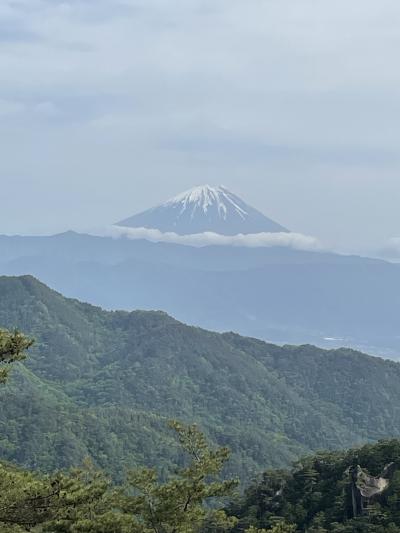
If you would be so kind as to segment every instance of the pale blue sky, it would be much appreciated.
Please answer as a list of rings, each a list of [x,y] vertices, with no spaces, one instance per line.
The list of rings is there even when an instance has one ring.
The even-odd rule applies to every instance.
[[[400,237],[400,70],[398,66],[400,7],[398,0],[164,0],[3,0],[0,4],[0,184],[4,198],[0,215],[0,233],[43,233],[100,226],[128,216],[198,183],[224,184],[272,218],[296,231],[316,236],[327,244],[347,248],[375,247],[392,237]]]

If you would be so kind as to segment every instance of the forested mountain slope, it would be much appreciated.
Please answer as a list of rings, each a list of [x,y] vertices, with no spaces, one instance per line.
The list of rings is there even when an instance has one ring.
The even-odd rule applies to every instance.
[[[244,479],[268,467],[283,466],[304,453],[323,448],[338,448],[377,438],[400,435],[400,365],[348,350],[326,351],[310,346],[280,347],[232,334],[219,334],[184,325],[162,312],[110,312],[63,297],[30,276],[16,278],[0,277],[0,325],[7,328],[18,328],[37,339],[28,361],[13,374],[9,384],[0,391],[2,406],[0,414],[0,456],[27,466],[49,469],[77,463],[90,453],[99,465],[120,477],[126,465],[134,463],[159,464],[168,468],[175,460],[175,450],[169,439],[165,421],[170,418],[199,423],[214,441],[228,446],[234,451],[229,469]]]

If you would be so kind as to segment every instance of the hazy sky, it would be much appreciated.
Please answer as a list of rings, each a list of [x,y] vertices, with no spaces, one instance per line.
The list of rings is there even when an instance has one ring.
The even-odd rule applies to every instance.
[[[1,189],[0,233],[47,233],[70,229],[86,229],[120,220],[194,185],[222,183],[274,219],[297,232],[314,235],[329,245],[345,248],[375,247],[392,237],[400,237],[400,31],[400,2],[396,0],[4,0],[0,1],[0,179]]]

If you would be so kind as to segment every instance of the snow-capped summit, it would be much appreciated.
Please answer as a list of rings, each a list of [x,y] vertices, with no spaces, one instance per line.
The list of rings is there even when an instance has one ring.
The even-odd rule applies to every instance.
[[[125,227],[157,229],[163,232],[172,232],[183,235],[212,232],[224,235],[230,235],[269,232],[287,232],[288,230],[268,218],[260,212],[248,205],[242,200],[223,186],[212,187],[208,185],[203,185],[191,189],[177,196],[158,206],[120,222],[116,225]]]

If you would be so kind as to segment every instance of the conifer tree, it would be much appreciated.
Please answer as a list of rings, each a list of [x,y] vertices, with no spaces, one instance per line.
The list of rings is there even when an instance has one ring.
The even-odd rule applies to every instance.
[[[32,346],[33,340],[28,338],[18,331],[10,332],[6,330],[0,330],[0,383],[4,383],[7,379],[10,371],[9,364],[25,359],[26,355],[26,350]]]
[[[228,530],[234,526],[236,519],[226,517],[225,512],[208,507],[207,503],[230,494],[237,484],[236,480],[220,481],[219,477],[223,467],[229,456],[229,452],[225,447],[214,450],[210,449],[204,436],[195,425],[189,426],[182,425],[177,422],[172,422],[171,427],[175,430],[182,449],[190,460],[188,465],[180,469],[165,483],[159,483],[157,474],[154,469],[143,469],[131,472],[128,478],[127,490],[120,501],[120,505],[125,512],[132,514],[135,518],[137,530],[143,533],[194,533],[199,532],[206,521],[220,531]]]

